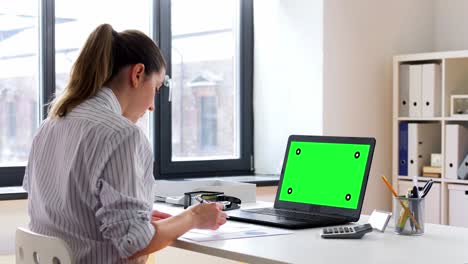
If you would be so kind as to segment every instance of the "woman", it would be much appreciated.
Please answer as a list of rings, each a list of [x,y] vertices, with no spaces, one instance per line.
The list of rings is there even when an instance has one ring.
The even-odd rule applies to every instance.
[[[29,195],[30,230],[43,234],[60,237],[68,243],[78,263],[143,263],[148,254],[164,247],[192,228],[216,229],[226,222],[226,216],[216,203],[200,204],[174,216],[152,210],[153,192],[153,158],[149,143],[142,131],[135,124],[146,111],[154,109],[154,97],[161,87],[165,76],[165,62],[158,48],[150,38],[138,31],[130,30],[119,33],[115,32],[110,25],[105,24],[97,27],[87,40],[72,69],[70,80],[63,94],[52,103],[48,117],[40,127],[33,141],[25,176],[24,185]]]

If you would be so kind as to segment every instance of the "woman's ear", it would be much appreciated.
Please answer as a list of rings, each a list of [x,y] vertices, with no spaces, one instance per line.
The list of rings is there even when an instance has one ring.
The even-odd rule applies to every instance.
[[[134,88],[139,87],[144,80],[144,76],[145,68],[144,64],[140,63],[133,65],[130,70],[130,78],[132,86],[132,88]]]

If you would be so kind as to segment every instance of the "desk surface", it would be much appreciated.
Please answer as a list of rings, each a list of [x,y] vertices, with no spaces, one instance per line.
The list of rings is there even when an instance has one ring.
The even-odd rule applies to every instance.
[[[425,234],[421,236],[403,236],[393,233],[393,225],[389,226],[384,234],[377,231],[366,234],[362,239],[352,240],[328,240],[320,238],[321,228],[315,228],[300,230],[293,230],[293,234],[277,236],[247,238],[206,242],[196,242],[180,239],[171,246],[183,249],[250,263],[381,263],[397,264],[402,263],[468,263],[468,229],[464,228],[430,224],[425,224]],[[154,207],[159,210],[171,213],[176,213],[184,209],[180,207],[157,203]],[[251,207],[267,207],[273,204],[261,202],[254,204],[244,205],[244,208]],[[359,222],[364,224],[368,219],[364,215]]]

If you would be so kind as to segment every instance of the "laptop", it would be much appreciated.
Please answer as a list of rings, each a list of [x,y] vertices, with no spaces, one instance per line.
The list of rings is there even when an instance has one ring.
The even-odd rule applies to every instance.
[[[293,229],[302,228],[335,225],[358,221],[360,217],[375,145],[375,138],[338,137],[292,135],[288,138],[288,142],[275,201],[273,208],[242,209],[228,212],[229,220],[231,220]]]

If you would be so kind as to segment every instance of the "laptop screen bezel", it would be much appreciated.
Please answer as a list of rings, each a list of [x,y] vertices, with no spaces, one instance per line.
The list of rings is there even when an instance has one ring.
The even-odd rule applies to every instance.
[[[289,136],[282,167],[280,180],[278,186],[275,199],[274,208],[283,209],[296,210],[304,212],[315,213],[327,215],[332,215],[346,218],[349,221],[355,221],[359,220],[361,212],[366,189],[371,166],[376,141],[375,138],[353,137],[341,137],[319,136],[290,135]],[[287,163],[290,146],[292,141],[305,142],[339,143],[346,144],[365,144],[370,146],[369,153],[367,161],[357,208],[353,209],[320,205],[313,205],[309,204],[285,201],[280,201],[279,197],[281,190],[283,181],[284,173]]]

